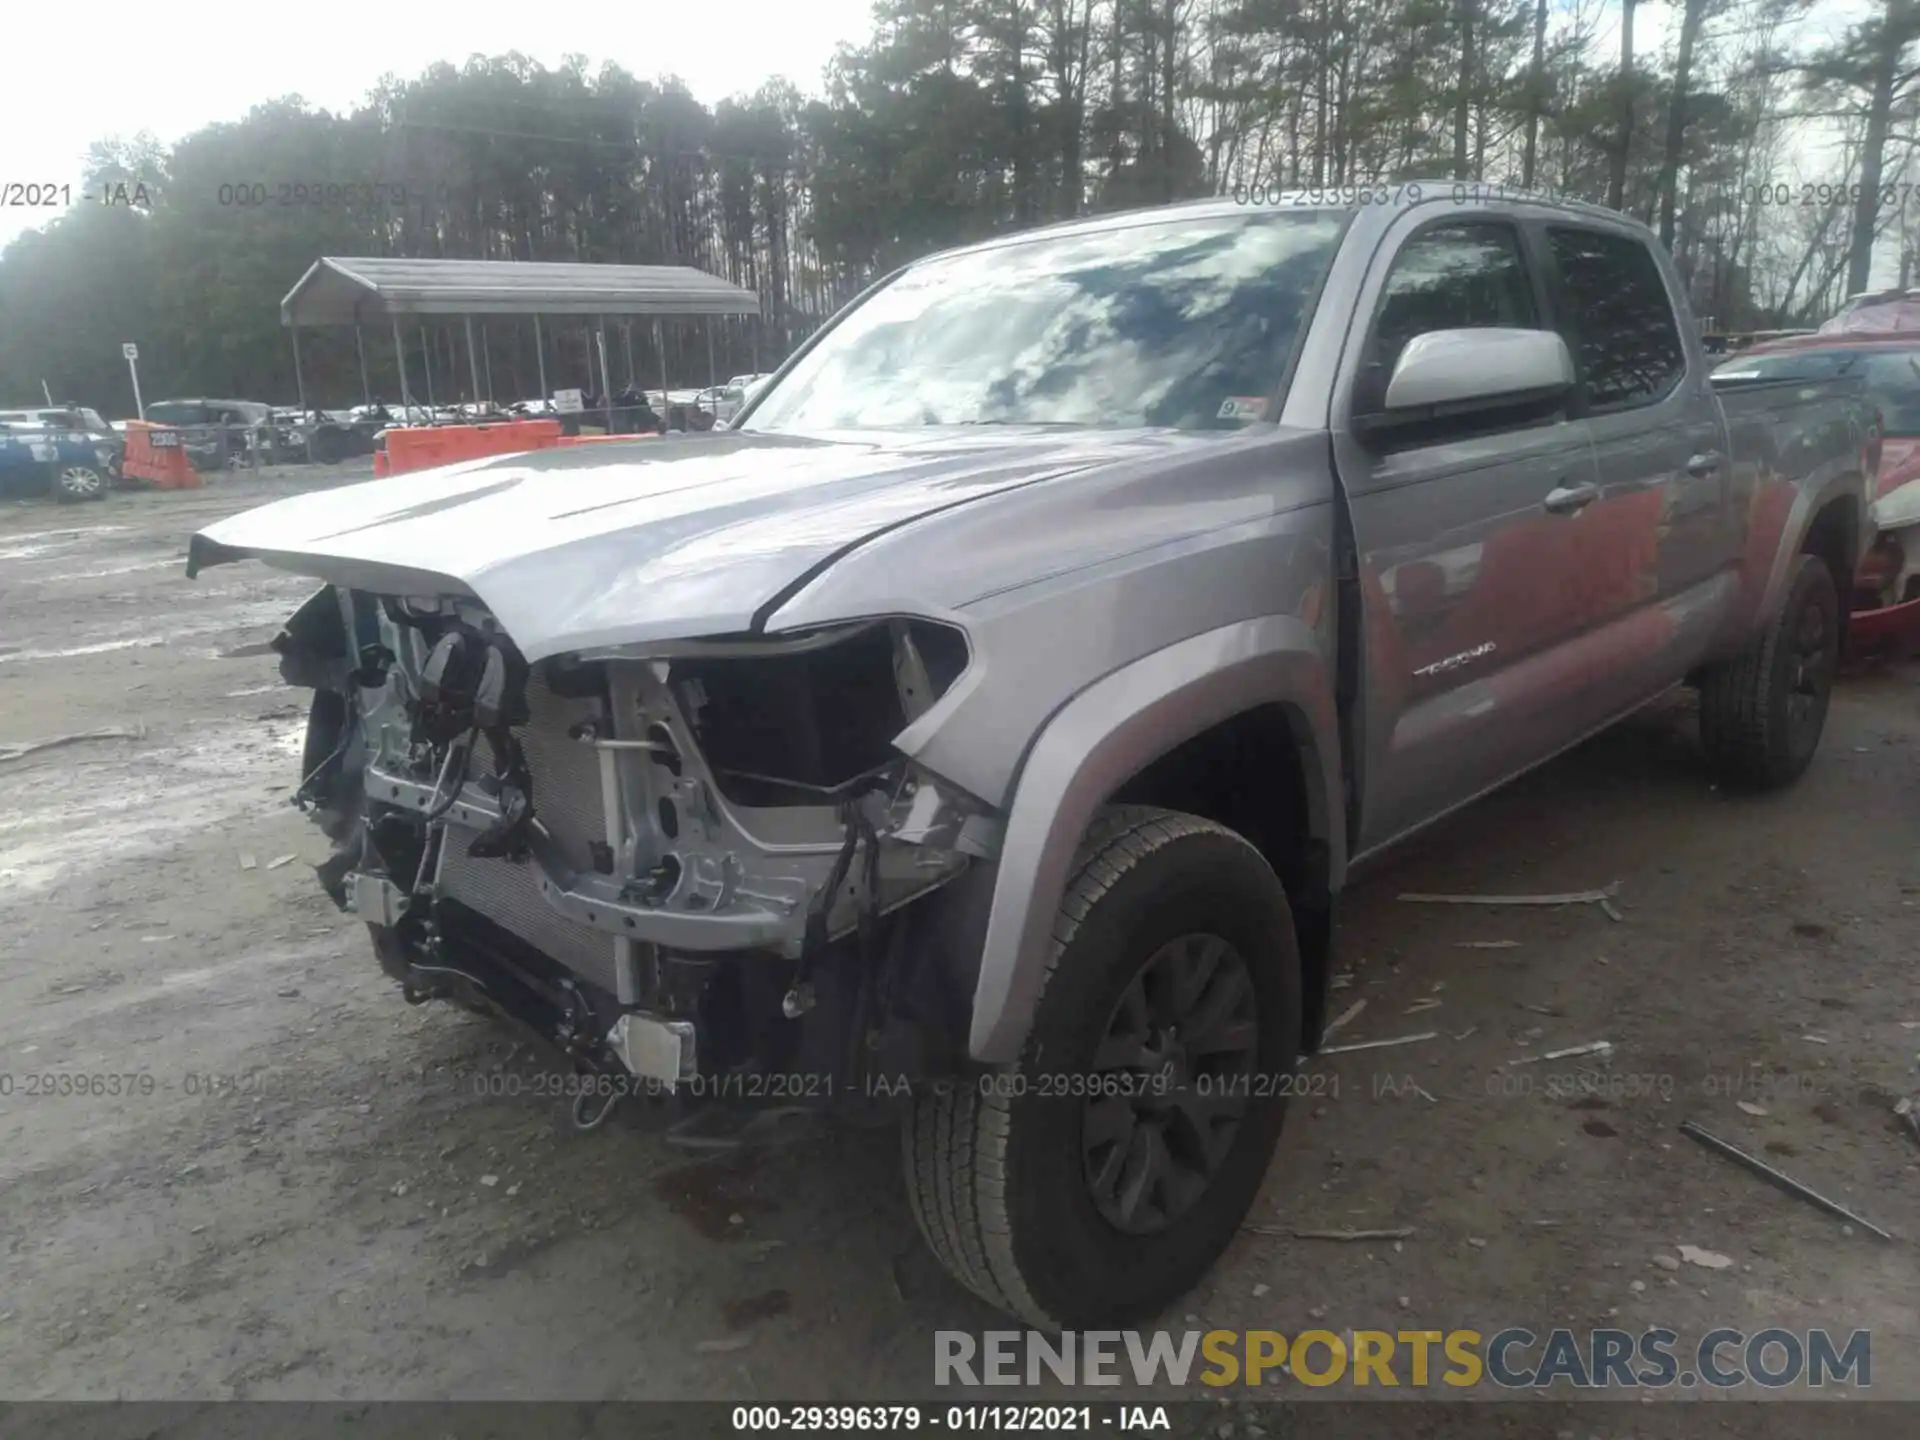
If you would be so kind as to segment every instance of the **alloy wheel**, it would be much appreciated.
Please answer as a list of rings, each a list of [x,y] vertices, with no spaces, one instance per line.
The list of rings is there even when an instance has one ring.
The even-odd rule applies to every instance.
[[[1200,1200],[1229,1152],[1254,1095],[1259,1022],[1256,994],[1247,962],[1229,942],[1213,934],[1190,934],[1166,943],[1150,955],[1121,994],[1103,1032],[1088,1075],[1082,1138],[1084,1174],[1096,1207],[1111,1224],[1127,1234],[1149,1234],[1165,1229]]]
[[[1786,699],[1787,716],[1795,741],[1804,744],[1810,730],[1817,734],[1824,718],[1824,712],[1833,679],[1834,657],[1827,612],[1819,603],[1808,603],[1803,607],[1794,627],[1790,649],[1791,678]]]
[[[84,466],[74,465],[61,468],[57,478],[57,483],[62,492],[76,498],[93,498],[104,490],[104,481],[96,470]]]

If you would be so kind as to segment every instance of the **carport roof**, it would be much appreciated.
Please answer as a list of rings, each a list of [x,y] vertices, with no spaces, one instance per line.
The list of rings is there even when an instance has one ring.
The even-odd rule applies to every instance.
[[[353,257],[324,257],[315,262],[281,302],[283,325],[317,326],[368,323],[396,317],[451,315],[616,315],[683,316],[758,314],[757,294],[691,267]]]

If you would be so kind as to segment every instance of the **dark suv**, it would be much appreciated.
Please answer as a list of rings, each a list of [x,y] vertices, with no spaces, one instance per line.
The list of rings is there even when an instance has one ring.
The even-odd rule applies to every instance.
[[[271,407],[263,403],[238,400],[197,398],[164,400],[144,407],[146,421],[181,429],[183,446],[196,470],[223,469],[246,461],[257,445],[272,442],[273,415]]]

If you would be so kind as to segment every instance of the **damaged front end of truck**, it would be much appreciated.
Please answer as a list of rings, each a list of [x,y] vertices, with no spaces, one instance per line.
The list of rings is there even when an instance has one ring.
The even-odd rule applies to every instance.
[[[380,963],[413,1004],[440,999],[517,1023],[554,1045],[583,1079],[572,1099],[575,1124],[596,1126],[623,1094],[677,1096],[683,1138],[718,1143],[787,1110],[868,1109],[921,1077],[962,1067],[978,949],[968,895],[990,885],[999,826],[989,808],[919,767],[891,743],[967,670],[968,637],[949,623],[888,616],[805,631],[582,648],[530,663],[477,599],[376,594],[329,583],[300,609],[274,641],[285,680],[314,692],[297,800],[335,844],[318,876],[336,903],[368,924]]]

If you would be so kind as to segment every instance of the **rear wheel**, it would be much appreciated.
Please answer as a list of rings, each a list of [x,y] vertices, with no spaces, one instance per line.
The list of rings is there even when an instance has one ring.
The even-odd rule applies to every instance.
[[[104,499],[108,487],[100,470],[85,465],[61,463],[56,471],[54,481],[54,493],[61,501],[71,503]]]
[[[1833,574],[1819,556],[1801,556],[1779,617],[1743,654],[1706,670],[1701,682],[1700,737],[1710,762],[1725,783],[1749,789],[1772,789],[1790,784],[1804,773],[1819,745],[1838,665],[1841,639],[1838,597]]]
[[[1140,1320],[1159,1313],[1196,1284],[1230,1243],[1260,1187],[1284,1118],[1284,1082],[1297,1062],[1301,1020],[1298,952],[1285,892],[1261,855],[1239,835],[1198,817],[1130,805],[1105,810],[1084,841],[1055,923],[1053,959],[1020,1060],[917,1099],[903,1136],[908,1187],[922,1232],[947,1269],[984,1299],[1038,1327],[1057,1330]]]

